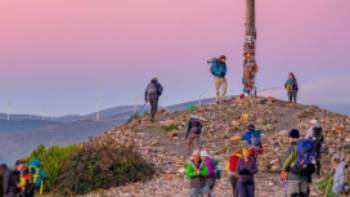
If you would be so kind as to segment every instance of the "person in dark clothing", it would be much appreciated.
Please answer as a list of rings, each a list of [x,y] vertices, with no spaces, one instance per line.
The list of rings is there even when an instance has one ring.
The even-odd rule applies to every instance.
[[[296,78],[294,74],[293,73],[289,73],[289,75],[288,79],[285,84],[285,88],[287,92],[289,101],[291,103],[297,103],[297,97],[299,89],[298,83]]]
[[[190,155],[195,149],[201,149],[201,144],[200,137],[202,130],[202,126],[203,128],[201,121],[202,118],[198,116],[192,115],[188,123],[187,130],[185,136],[186,139],[188,139],[188,150]]]
[[[257,163],[256,158],[252,157],[248,148],[245,148],[242,152],[242,158],[240,158],[237,165],[238,177],[239,177],[238,182],[238,196],[241,197],[254,197],[255,195],[255,188],[254,175],[258,172],[257,167]]]
[[[17,187],[17,186],[19,182],[19,175],[16,171],[12,171],[8,168],[6,164],[1,164],[0,167],[0,174],[2,175],[3,179],[2,181],[3,185],[2,184],[3,196],[6,197],[15,197],[18,195],[19,191]]]
[[[317,167],[316,172],[319,177],[321,174],[321,155],[322,145],[324,141],[323,129],[319,121],[315,119],[314,119],[310,121],[310,127],[307,131],[305,138],[308,139],[310,139],[314,141],[316,146],[315,149],[315,151],[317,155]]]
[[[298,162],[298,155],[299,131],[295,129],[290,131],[289,136],[291,140],[291,144],[286,153],[285,160],[281,174],[281,179],[287,182],[286,189],[287,187],[287,197],[308,197],[310,192],[309,186],[312,181],[312,174],[315,169],[313,165],[309,165],[305,168],[302,168]]]
[[[162,95],[163,89],[162,85],[159,83],[157,78],[153,78],[149,84],[148,85],[145,91],[145,101],[146,103],[150,103],[151,109],[151,121],[153,122],[155,121],[155,117],[158,110],[158,107],[159,97]]]

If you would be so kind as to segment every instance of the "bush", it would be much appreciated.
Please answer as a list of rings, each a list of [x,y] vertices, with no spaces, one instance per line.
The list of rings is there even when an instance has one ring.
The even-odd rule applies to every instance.
[[[39,145],[37,149],[33,151],[31,155],[25,159],[23,160],[28,161],[32,159],[37,159],[41,161],[43,166],[43,169],[47,175],[47,177],[45,181],[44,180],[45,187],[44,185],[45,192],[48,192],[52,190],[55,186],[57,182],[57,179],[61,170],[62,164],[64,160],[72,155],[72,154],[80,149],[80,146],[76,145],[72,145],[65,147],[53,146],[49,148],[47,148],[43,145]]]
[[[135,113],[131,115],[126,122],[129,123],[130,123],[134,120],[140,118],[140,117],[139,113]]]
[[[121,146],[111,139],[106,139],[105,141],[97,140],[92,140],[84,145],[81,149],[64,162],[61,174],[59,178],[59,183],[56,189],[58,193],[64,196],[68,196],[88,193],[98,189],[106,189],[119,186],[131,182],[144,181],[150,178],[155,172],[153,165],[147,162],[139,155],[134,152],[132,147]]]
[[[162,129],[166,132],[168,132],[178,130],[178,125],[170,124],[172,125],[166,126],[162,126]]]

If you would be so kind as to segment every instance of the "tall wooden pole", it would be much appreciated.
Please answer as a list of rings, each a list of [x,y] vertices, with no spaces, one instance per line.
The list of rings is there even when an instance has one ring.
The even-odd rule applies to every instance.
[[[246,0],[246,5],[245,32],[244,53],[243,74],[243,78],[244,92],[250,94],[254,93],[254,90],[256,90],[255,81],[256,74],[258,71],[258,66],[257,66],[255,57],[256,53],[255,48],[256,50],[256,41],[257,37],[255,19],[255,0]]]

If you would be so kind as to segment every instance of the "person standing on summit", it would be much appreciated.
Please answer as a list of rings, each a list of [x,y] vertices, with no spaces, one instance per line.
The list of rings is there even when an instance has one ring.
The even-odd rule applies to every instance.
[[[287,92],[289,101],[291,103],[297,103],[297,97],[299,89],[298,83],[296,78],[294,74],[292,73],[293,72],[289,73],[288,79],[285,84],[285,88]]]
[[[226,78],[227,68],[226,61],[227,59],[225,55],[223,55],[218,58],[213,58],[207,61],[208,64],[211,64],[211,69],[210,67],[211,72],[215,79],[216,97],[216,102],[218,103],[222,103],[224,100],[226,96],[227,90],[227,82]]]
[[[159,97],[162,95],[163,89],[162,85],[158,82],[158,78],[154,77],[148,85],[145,91],[145,101],[146,103],[150,103],[151,109],[151,121],[153,122],[155,121],[155,117],[158,110],[158,105]]]

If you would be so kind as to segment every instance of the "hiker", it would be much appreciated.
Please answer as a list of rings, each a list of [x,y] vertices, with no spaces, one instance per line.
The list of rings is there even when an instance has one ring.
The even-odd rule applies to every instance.
[[[190,179],[190,189],[191,187],[190,197],[209,197],[209,189],[206,184],[205,179],[208,175],[208,168],[204,161],[202,161],[200,156],[200,152],[199,150],[195,150],[192,155],[191,159],[185,166],[185,173],[186,177]]]
[[[18,197],[34,197],[35,194],[32,187],[31,186],[30,182],[31,176],[26,165],[23,161],[18,160],[17,162],[16,160],[16,170],[19,175],[19,181],[17,186],[19,190],[19,192]]]
[[[298,130],[296,129],[291,129],[293,130],[289,131],[288,136],[290,140],[290,144],[288,149],[284,160],[287,160],[291,152],[292,153],[297,147],[297,143],[300,137],[300,134]],[[285,197],[288,197],[288,181],[287,174],[284,174],[284,171],[281,175],[282,180],[284,184],[283,183],[285,192]]]
[[[333,180],[332,192],[336,194],[338,196],[344,195],[349,196],[350,188],[350,184],[347,179],[347,178],[349,171],[349,164],[344,160],[336,159],[338,160],[333,160],[333,167],[334,171]]]
[[[34,196],[36,191],[38,190],[41,195],[43,192],[43,185],[44,180],[46,177],[46,173],[42,170],[42,166],[40,161],[35,159],[28,161],[28,172],[29,172],[31,176],[29,188],[29,192],[28,193],[33,196]]]
[[[252,156],[251,157],[250,151],[248,148],[244,148],[242,152],[242,156],[238,161],[237,165],[238,179],[237,187],[238,189],[238,196],[241,197],[254,197],[255,195],[255,187],[254,176],[257,172],[257,165],[256,158]]]
[[[290,132],[290,134],[292,143],[288,149],[286,155],[286,159],[284,163],[282,168],[281,177],[283,181],[287,181],[288,186],[287,191],[288,197],[309,197],[309,186],[312,181],[312,175],[316,169],[316,159],[317,155],[314,151],[315,145],[313,141],[308,139],[302,139],[298,141],[297,138],[299,131],[295,129]]]
[[[227,165],[226,169],[229,175],[229,179],[231,184],[233,193],[233,197],[238,197],[237,184],[238,181],[237,166],[239,160],[242,156],[241,153],[237,152],[236,152],[231,155],[227,164]]]
[[[0,175],[1,173],[3,180],[2,179],[3,186],[2,184],[3,197],[16,197],[19,192],[17,186],[19,179],[19,177],[17,173],[16,172],[9,169],[6,164],[1,164],[0,167]]]
[[[321,172],[321,152],[323,141],[324,143],[323,129],[319,121],[314,119],[310,121],[310,127],[307,131],[305,138],[307,139],[311,139],[315,141],[315,149],[317,156],[317,175],[320,176]]]
[[[249,124],[247,128],[247,131],[243,134],[241,139],[246,142],[247,145],[250,150],[252,155],[254,156],[262,153],[263,152],[261,140],[261,132],[255,128],[256,127],[252,124]]]
[[[185,136],[186,139],[188,139],[188,150],[190,155],[194,149],[199,149],[201,148],[201,144],[200,137],[202,130],[202,126],[203,128],[201,121],[202,118],[198,116],[192,115],[188,123],[187,130]]]
[[[208,64],[211,64],[211,72],[215,79],[216,97],[216,102],[219,103],[223,102],[226,96],[227,90],[227,81],[225,77],[227,72],[226,60],[227,60],[226,56],[224,55],[223,55],[218,58],[213,58],[207,61]]]
[[[209,197],[213,197],[214,195],[213,191],[215,186],[216,179],[215,174],[215,167],[213,161],[210,157],[207,151],[206,150],[202,150],[200,153],[201,159],[205,164],[208,168],[208,174],[205,178],[205,182],[206,186],[209,190]]]
[[[146,103],[150,103],[151,109],[151,121],[153,122],[155,121],[155,117],[158,110],[158,104],[159,98],[162,94],[163,93],[163,89],[162,85],[158,82],[158,78],[153,78],[149,84],[148,85],[145,91],[145,101]]]
[[[285,84],[285,88],[287,92],[290,104],[291,103],[297,103],[297,96],[299,89],[298,83],[296,78],[294,74],[291,72],[290,71],[288,79]]]

